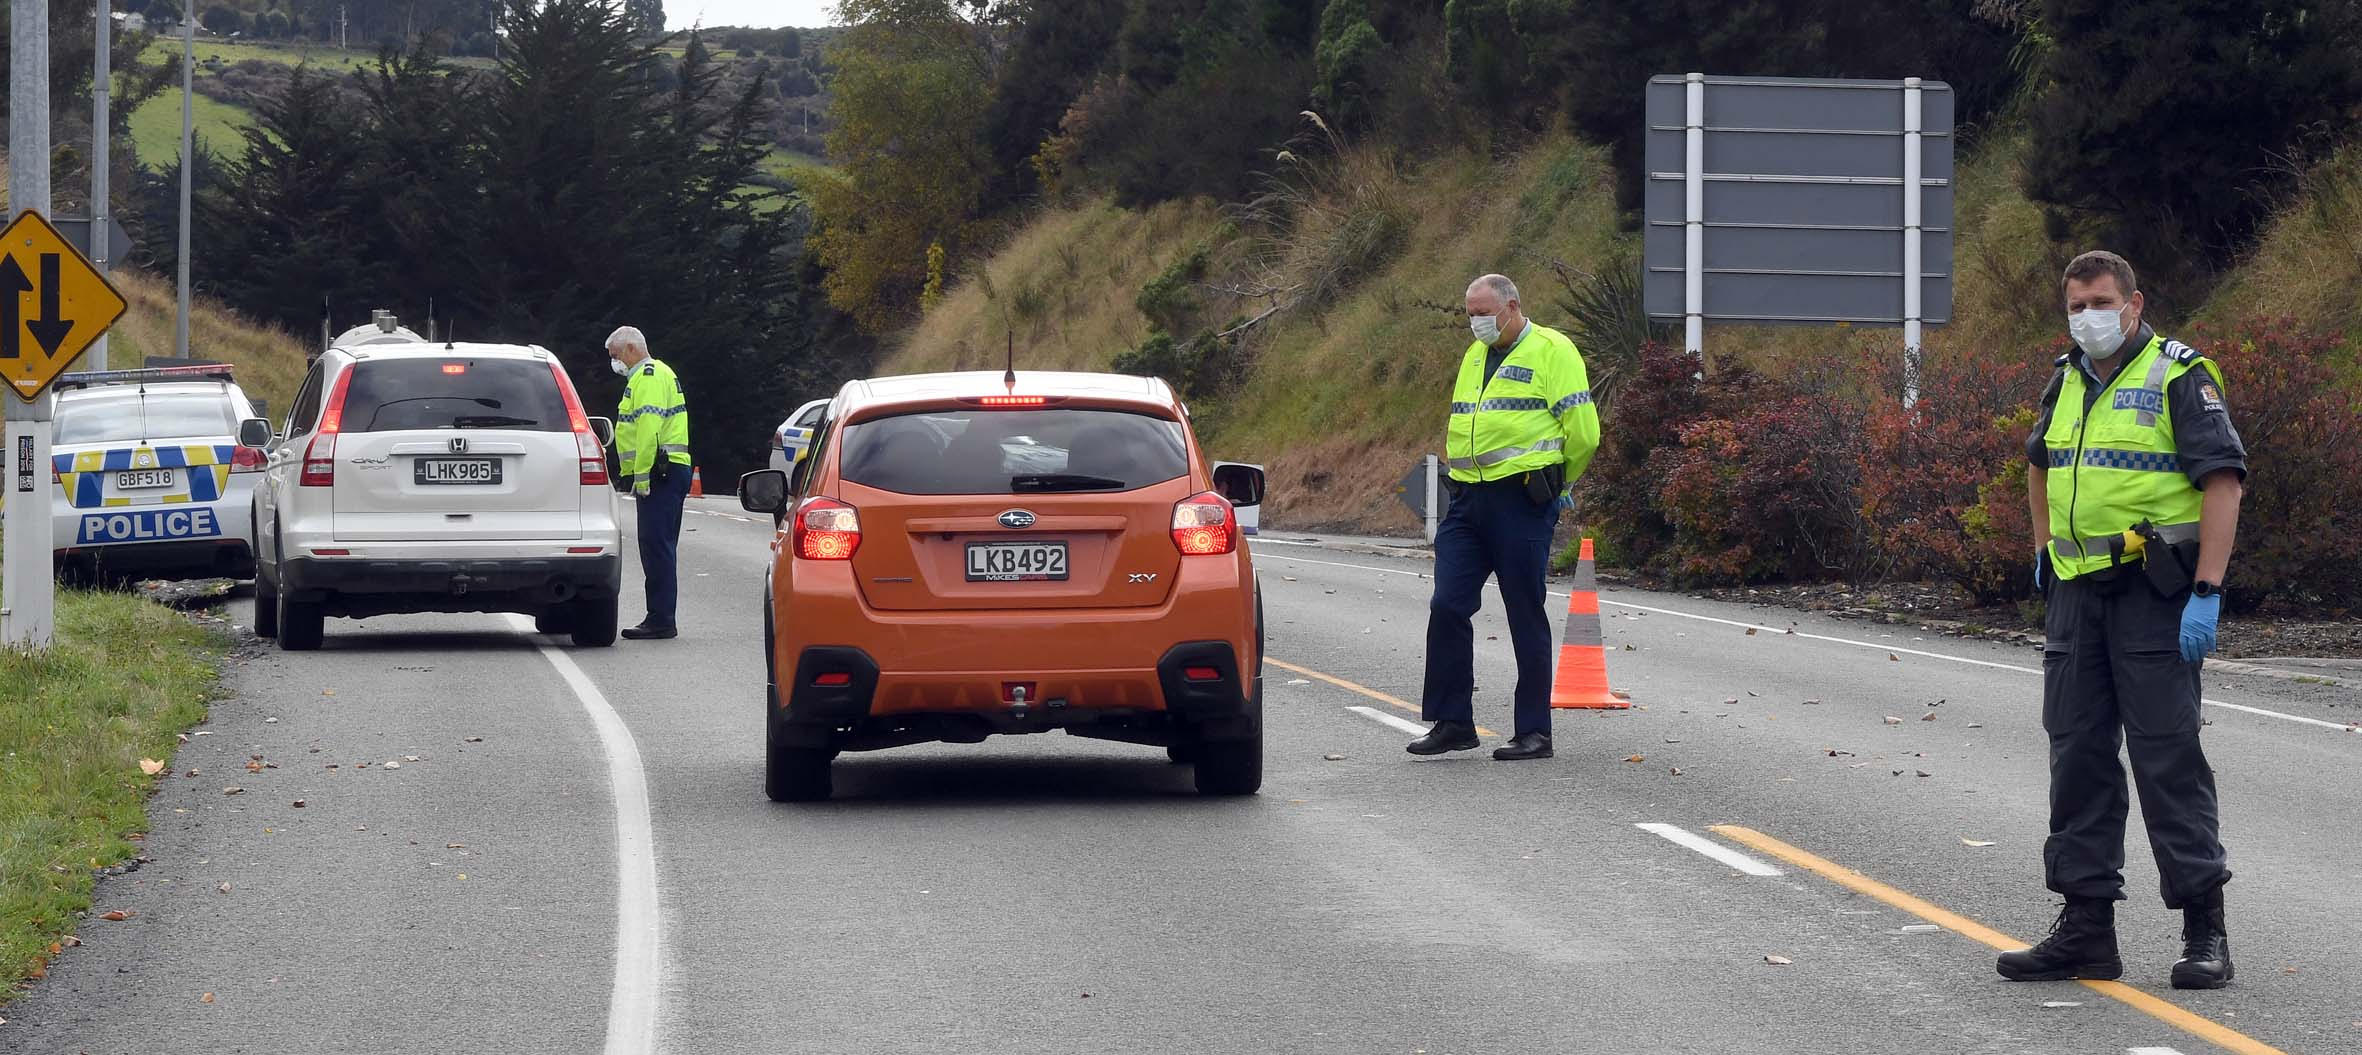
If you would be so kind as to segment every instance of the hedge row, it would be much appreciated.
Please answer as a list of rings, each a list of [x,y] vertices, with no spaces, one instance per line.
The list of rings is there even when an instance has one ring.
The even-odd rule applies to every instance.
[[[1900,368],[1891,352],[1848,351],[1772,374],[1731,367],[1700,378],[1695,361],[1679,350],[1652,345],[1609,411],[1602,448],[1585,480],[1585,517],[1626,565],[1690,586],[1821,579],[1938,579],[1957,583],[1983,605],[2007,602],[2030,594],[2028,564],[2036,549],[2029,533],[2024,443],[2062,343],[2045,349],[1983,349],[1929,357],[1922,370],[1920,401],[1908,411],[1899,406]],[[2233,608],[2246,611],[2272,600],[2340,612],[2362,603],[2362,445],[2362,366],[2340,337],[2301,331],[2285,320],[2255,320],[2222,334],[2199,328],[2180,336],[2222,366],[2234,419],[2250,454],[2250,475],[2229,586]]]

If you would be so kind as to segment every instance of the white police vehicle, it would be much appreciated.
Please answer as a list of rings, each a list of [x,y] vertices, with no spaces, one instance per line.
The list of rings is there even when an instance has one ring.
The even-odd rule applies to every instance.
[[[69,580],[90,581],[130,577],[162,579],[251,578],[254,573],[253,488],[266,462],[260,449],[270,432],[227,366],[186,366],[154,369],[69,373],[58,380],[53,432],[53,548],[58,571]]]
[[[322,644],[325,618],[425,612],[510,612],[534,615],[542,632],[571,634],[577,645],[609,646],[617,635],[621,566],[617,506],[603,446],[612,436],[611,422],[588,416],[573,383],[554,355],[539,346],[422,341],[386,316],[341,338],[314,361],[271,448],[252,514],[257,528],[256,632],[291,650],[316,649]]]
[[[802,405],[779,425],[775,433],[768,460],[768,467],[792,474],[795,466],[808,451],[830,401],[824,398],[810,401]]]

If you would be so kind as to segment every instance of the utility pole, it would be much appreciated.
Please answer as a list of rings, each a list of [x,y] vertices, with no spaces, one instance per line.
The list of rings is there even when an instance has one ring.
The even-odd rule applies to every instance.
[[[184,44],[183,116],[181,137],[177,274],[178,289],[175,354],[181,358],[189,357],[190,288],[191,284],[191,206],[194,159],[193,152],[193,39],[195,20],[185,11],[182,25]]]
[[[340,5],[338,22],[339,34],[339,49],[349,48],[349,41],[347,35],[347,27],[349,23],[349,18],[347,14],[347,9],[344,5]]]
[[[0,396],[5,472],[0,474],[9,498],[0,517],[0,646],[45,649],[51,644],[54,623],[53,536],[50,506],[39,469],[49,467],[54,398],[45,392],[29,403],[12,392]],[[49,35],[48,0],[12,0],[9,129],[10,211],[50,214]]]
[[[110,122],[111,52],[112,25],[110,0],[96,0],[96,41],[94,54],[93,105],[93,140],[91,186],[91,262],[103,277],[109,269],[111,130]],[[108,370],[109,339],[102,334],[85,355],[86,368],[95,371]]]

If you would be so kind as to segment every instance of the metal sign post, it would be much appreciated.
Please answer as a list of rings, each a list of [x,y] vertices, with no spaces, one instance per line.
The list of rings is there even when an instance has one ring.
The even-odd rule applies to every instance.
[[[1692,74],[1653,77],[1646,87],[1646,262],[1643,297],[1652,319],[1683,322],[1686,349],[1699,353],[1705,323],[1896,325],[1904,330],[1906,405],[1916,400],[1923,326],[1948,322],[1952,304],[1953,94],[1944,82],[1727,77]]]
[[[110,102],[112,19],[110,0],[96,0],[96,37],[94,54],[93,103],[93,141],[91,179],[91,239],[88,253],[97,272],[103,277],[108,271],[112,254],[105,233],[109,231],[111,214],[109,185],[111,157]],[[108,369],[108,341],[103,333],[87,353],[86,368],[96,372]]]
[[[50,496],[39,468],[46,464],[51,435],[51,399],[39,393],[29,400],[0,394],[0,415],[4,415],[5,494],[0,499],[0,613],[0,647],[46,648],[52,640],[54,617]],[[9,201],[14,210],[45,214],[50,208],[49,60],[48,0],[12,0]],[[6,342],[21,349],[25,325],[38,315],[25,309],[26,284],[20,275],[0,292],[8,310]]]
[[[1431,453],[1421,458],[1398,483],[1395,493],[1405,506],[1422,519],[1426,541],[1434,543],[1443,510],[1439,458]]]

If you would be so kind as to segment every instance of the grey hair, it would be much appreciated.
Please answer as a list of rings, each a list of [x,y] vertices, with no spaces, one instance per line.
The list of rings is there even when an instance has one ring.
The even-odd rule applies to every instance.
[[[1501,274],[1487,274],[1473,281],[1468,288],[1472,291],[1479,286],[1485,286],[1501,297],[1504,304],[1513,301],[1522,302],[1518,289],[1513,281]]]
[[[645,353],[649,350],[646,339],[640,330],[632,326],[627,325],[619,327],[610,334],[605,343],[606,349],[613,351],[621,347],[631,347]]]

